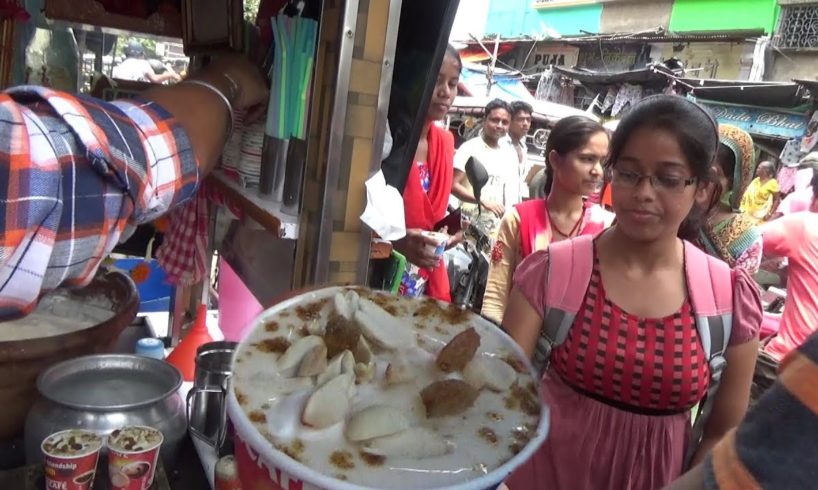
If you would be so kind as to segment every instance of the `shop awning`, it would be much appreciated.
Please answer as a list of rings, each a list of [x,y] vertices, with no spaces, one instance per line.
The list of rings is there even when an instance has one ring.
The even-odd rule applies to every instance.
[[[583,115],[598,120],[596,116],[570,106],[544,101],[536,100],[523,83],[520,74],[497,68],[492,77],[493,82],[490,93],[486,95],[488,80],[486,76],[486,67],[481,65],[465,64],[460,81],[462,86],[469,95],[456,97],[452,110],[457,112],[481,115],[484,108],[490,100],[497,98],[510,103],[519,100],[529,103],[534,108],[534,119],[555,122],[565,117],[576,115]]]
[[[680,78],[678,82],[690,88],[692,94],[697,97],[713,101],[736,104],[768,107],[789,108],[795,108],[804,104],[803,91],[799,85],[794,83],[758,82]]]
[[[800,85],[808,90],[814,98],[818,99],[818,80],[803,80],[797,79],[793,81]]]
[[[557,72],[567,77],[586,84],[595,85],[607,85],[624,83],[639,84],[651,83],[652,82],[666,84],[668,80],[667,75],[673,75],[668,71],[666,75],[660,67],[656,66],[635,70],[612,72],[600,72],[588,70],[568,68],[556,66],[552,68]]]

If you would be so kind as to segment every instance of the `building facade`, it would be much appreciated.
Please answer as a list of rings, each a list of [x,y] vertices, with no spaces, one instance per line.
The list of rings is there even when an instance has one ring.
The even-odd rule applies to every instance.
[[[757,39],[767,35],[771,40],[766,49],[764,80],[783,81],[818,78],[818,0],[489,0],[487,18],[483,32],[486,38],[503,38],[536,40],[532,51],[517,56],[520,69],[532,69],[546,65],[571,66],[602,71],[624,70],[643,67],[646,62],[676,58],[697,78],[744,80],[750,76]],[[604,36],[597,43],[576,43],[577,37]],[[636,43],[626,39],[628,35],[643,36],[644,42]],[[624,38],[603,38],[615,34],[622,34]]]

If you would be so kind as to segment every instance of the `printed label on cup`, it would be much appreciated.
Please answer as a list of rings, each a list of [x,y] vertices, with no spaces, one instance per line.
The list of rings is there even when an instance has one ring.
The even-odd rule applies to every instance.
[[[161,432],[150,427],[138,426],[132,426],[116,430],[109,436],[107,444],[109,453],[108,458],[109,481],[111,489],[122,490],[147,490],[153,482],[160,449],[163,437]]]
[[[41,445],[41,450],[44,456],[45,489],[50,490],[88,490],[92,488],[103,438],[90,431],[72,429],[55,433],[46,438]]]
[[[435,232],[429,232],[427,231],[422,233],[424,236],[429,237],[433,239],[437,242],[437,246],[428,245],[427,249],[431,252],[437,257],[441,257],[445,251],[448,243],[449,236],[443,233]]]

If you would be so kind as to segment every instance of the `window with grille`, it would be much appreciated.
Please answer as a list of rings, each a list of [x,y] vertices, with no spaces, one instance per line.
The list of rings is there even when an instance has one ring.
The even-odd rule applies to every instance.
[[[818,3],[782,5],[782,8],[778,32],[778,46],[782,48],[797,48],[818,49]]]

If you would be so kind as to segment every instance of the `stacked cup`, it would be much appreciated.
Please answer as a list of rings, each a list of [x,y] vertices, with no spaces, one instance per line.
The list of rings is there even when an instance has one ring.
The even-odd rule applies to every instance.
[[[239,167],[239,163],[241,158],[241,149],[244,123],[245,111],[241,110],[235,110],[233,116],[234,124],[232,133],[225,146],[222,158],[222,167],[227,170],[237,171]]]
[[[142,426],[129,426],[112,432],[107,440],[109,481],[111,489],[120,490],[143,490],[148,488],[152,485],[159,456],[159,450],[164,438],[161,431],[150,427]]]
[[[263,121],[245,125],[242,134],[239,163],[238,168],[242,183],[245,187],[258,185],[261,173],[262,154],[264,139],[264,125]]]
[[[45,462],[45,471],[46,489],[87,490],[92,488],[102,442],[102,438],[93,432],[79,429],[71,429],[54,433],[42,441],[41,448]]]
[[[41,448],[45,462],[45,471],[46,489],[87,490],[92,489],[96,474],[96,470],[103,442],[103,437],[91,431],[79,429],[69,429],[52,434],[42,441]],[[129,426],[114,431],[107,437],[109,488],[116,490],[144,490],[152,486],[163,438],[162,432],[154,428],[143,426]]]

